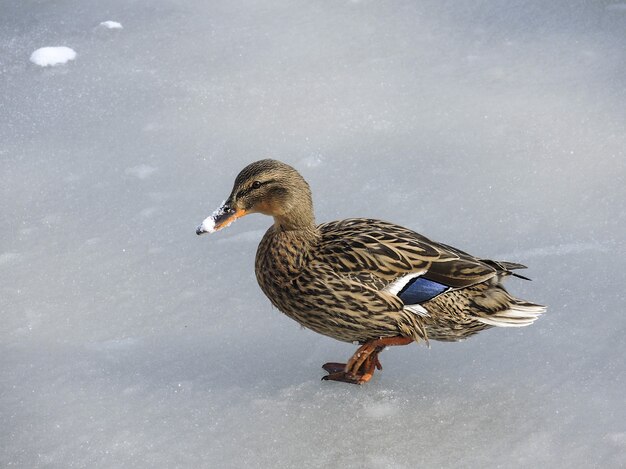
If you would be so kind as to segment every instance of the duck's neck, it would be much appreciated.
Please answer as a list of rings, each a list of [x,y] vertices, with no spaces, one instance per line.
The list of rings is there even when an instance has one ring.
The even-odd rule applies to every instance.
[[[275,209],[270,212],[274,219],[274,232],[287,234],[290,239],[298,238],[302,243],[310,239],[312,243],[317,239],[319,232],[315,223],[312,196],[307,182],[296,172],[284,189],[283,198],[280,204]]]
[[[312,207],[304,205],[295,206],[291,211],[278,215],[274,215],[274,224],[277,231],[317,232]]]

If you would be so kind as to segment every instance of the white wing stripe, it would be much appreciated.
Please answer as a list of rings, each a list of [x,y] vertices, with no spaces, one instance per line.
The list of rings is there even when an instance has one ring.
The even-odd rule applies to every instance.
[[[406,285],[409,281],[415,278],[420,276],[426,272],[426,270],[411,273],[403,276],[395,280],[386,286],[383,290],[384,291],[397,296],[397,295]]]

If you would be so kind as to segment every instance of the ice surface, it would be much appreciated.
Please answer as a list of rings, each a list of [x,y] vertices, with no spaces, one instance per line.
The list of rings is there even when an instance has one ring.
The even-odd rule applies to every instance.
[[[609,10],[622,11],[626,12],[626,3],[618,3],[614,4],[611,4],[606,6],[606,9]]]
[[[53,66],[66,63],[76,58],[76,52],[71,48],[64,46],[60,46],[56,47],[43,47],[36,50],[30,55],[30,61],[37,65],[44,67],[49,66]]]
[[[4,2],[0,19],[0,116],[0,468],[242,468],[433,468],[626,467],[626,347],[625,282],[626,16],[619,2],[551,1],[508,2],[268,0],[264,1],[70,0],[63,2]],[[384,370],[363,388],[321,381],[323,362],[345,360],[356,348],[306,331],[271,307],[256,284],[253,268],[256,245],[272,220],[253,214],[209,237],[195,236],[194,225],[230,193],[236,173],[254,159],[276,157],[299,168],[312,187],[318,222],[361,215],[394,221],[477,255],[527,264],[532,283],[510,278],[506,286],[517,296],[548,305],[548,311],[529,328],[487,331],[463,343],[391,348],[380,355]],[[27,57],[42,44],[70,44],[81,57],[69,67],[34,68]],[[105,18],[123,19],[125,34],[110,34],[97,24]]]
[[[150,177],[158,169],[154,167],[146,164],[142,164],[125,169],[125,174],[135,177],[139,179],[146,179]]]

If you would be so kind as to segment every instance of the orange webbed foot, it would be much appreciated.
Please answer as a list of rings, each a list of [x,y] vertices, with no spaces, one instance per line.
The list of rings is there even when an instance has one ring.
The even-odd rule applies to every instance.
[[[347,364],[330,362],[322,366],[329,374],[321,379],[326,380],[330,380],[344,382],[354,384],[363,384],[371,379],[376,369],[383,369],[378,358],[378,353],[383,349],[378,347],[365,345],[360,347]]]
[[[323,377],[322,380],[330,380],[355,384],[363,384],[369,381],[372,377],[376,369],[382,370],[382,366],[378,358],[378,354],[387,346],[392,345],[405,345],[412,342],[412,339],[404,337],[393,337],[391,338],[385,338],[369,341],[359,347],[355,353],[350,359],[347,364],[331,362],[324,364],[323,367],[329,374]]]

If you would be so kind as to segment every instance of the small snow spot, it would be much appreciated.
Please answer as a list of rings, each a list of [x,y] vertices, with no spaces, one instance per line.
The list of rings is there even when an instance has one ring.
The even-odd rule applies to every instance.
[[[30,55],[30,61],[37,65],[44,67],[49,66],[53,66],[65,63],[76,58],[76,53],[73,49],[63,46],[58,47],[43,47],[36,50]]]
[[[111,29],[123,29],[123,27],[121,23],[115,21],[107,20],[108,21],[101,22],[100,25],[106,28]]]
[[[152,175],[157,169],[157,168],[144,164],[142,164],[137,166],[125,169],[125,174],[136,177],[139,179],[146,179]]]

